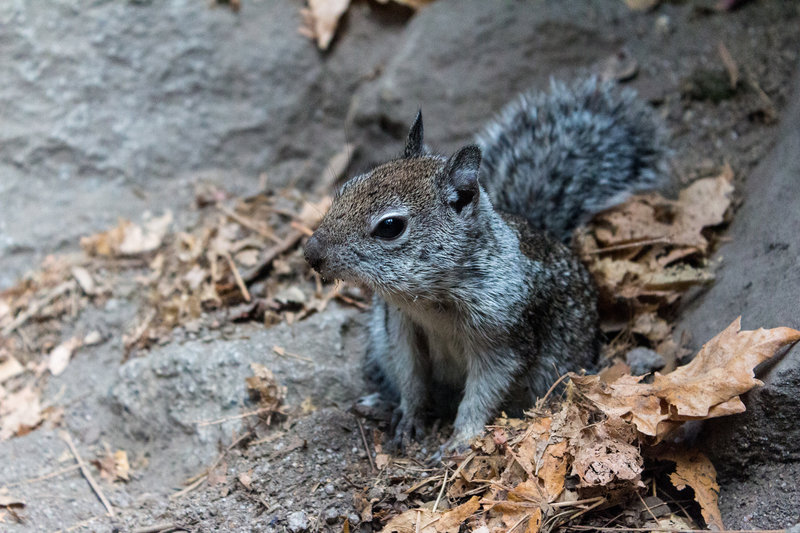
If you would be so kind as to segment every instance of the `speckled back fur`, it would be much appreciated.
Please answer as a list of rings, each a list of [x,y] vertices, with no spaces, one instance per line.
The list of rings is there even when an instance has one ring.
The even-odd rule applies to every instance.
[[[546,231],[560,240],[567,240],[574,228],[584,223],[595,213],[622,202],[632,193],[660,188],[667,174],[665,163],[666,145],[660,123],[654,119],[652,110],[636,97],[633,90],[620,90],[612,83],[602,83],[593,78],[569,85],[552,80],[550,92],[532,91],[521,95],[504,109],[477,137],[483,156],[481,183],[487,190],[496,209],[525,217],[535,228]]]

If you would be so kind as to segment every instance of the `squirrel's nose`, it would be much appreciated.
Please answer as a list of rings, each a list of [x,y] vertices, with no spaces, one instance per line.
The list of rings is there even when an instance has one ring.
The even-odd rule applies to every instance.
[[[304,248],[304,256],[309,265],[316,271],[320,272],[325,260],[323,241],[316,232],[308,240]]]

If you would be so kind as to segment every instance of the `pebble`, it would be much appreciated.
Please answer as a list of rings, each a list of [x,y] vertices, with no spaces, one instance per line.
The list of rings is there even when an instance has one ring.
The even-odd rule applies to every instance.
[[[324,486],[324,492],[328,495],[332,495],[336,492],[335,486],[331,483],[329,483]]]
[[[326,510],[324,514],[324,519],[327,524],[331,525],[336,523],[339,519],[339,511],[335,507],[331,507]]]
[[[287,526],[289,530],[293,533],[302,533],[308,530],[309,524],[308,517],[304,511],[298,511],[291,513],[288,517],[288,522]]]
[[[638,347],[629,351],[626,355],[626,362],[631,370],[631,375],[640,376],[654,371],[660,369],[665,365],[665,361],[661,355],[650,349],[642,347]]]

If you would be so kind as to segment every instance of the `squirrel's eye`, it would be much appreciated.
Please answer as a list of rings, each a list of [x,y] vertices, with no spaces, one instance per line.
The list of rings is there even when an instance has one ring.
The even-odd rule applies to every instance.
[[[402,217],[392,216],[383,219],[376,225],[372,232],[372,235],[381,239],[390,240],[397,238],[402,234],[406,226],[406,222]]]

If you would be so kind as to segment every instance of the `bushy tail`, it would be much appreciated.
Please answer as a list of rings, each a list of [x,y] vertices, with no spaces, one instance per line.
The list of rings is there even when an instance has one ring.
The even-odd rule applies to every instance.
[[[637,98],[633,89],[617,90],[614,84],[589,79],[570,86],[552,80],[550,93],[529,92],[508,105],[477,139],[483,153],[481,181],[497,209],[525,217],[535,227],[545,230],[558,239],[568,240],[574,228],[586,222],[594,214],[623,201],[633,193],[664,186],[668,175],[664,129],[650,108]]]

